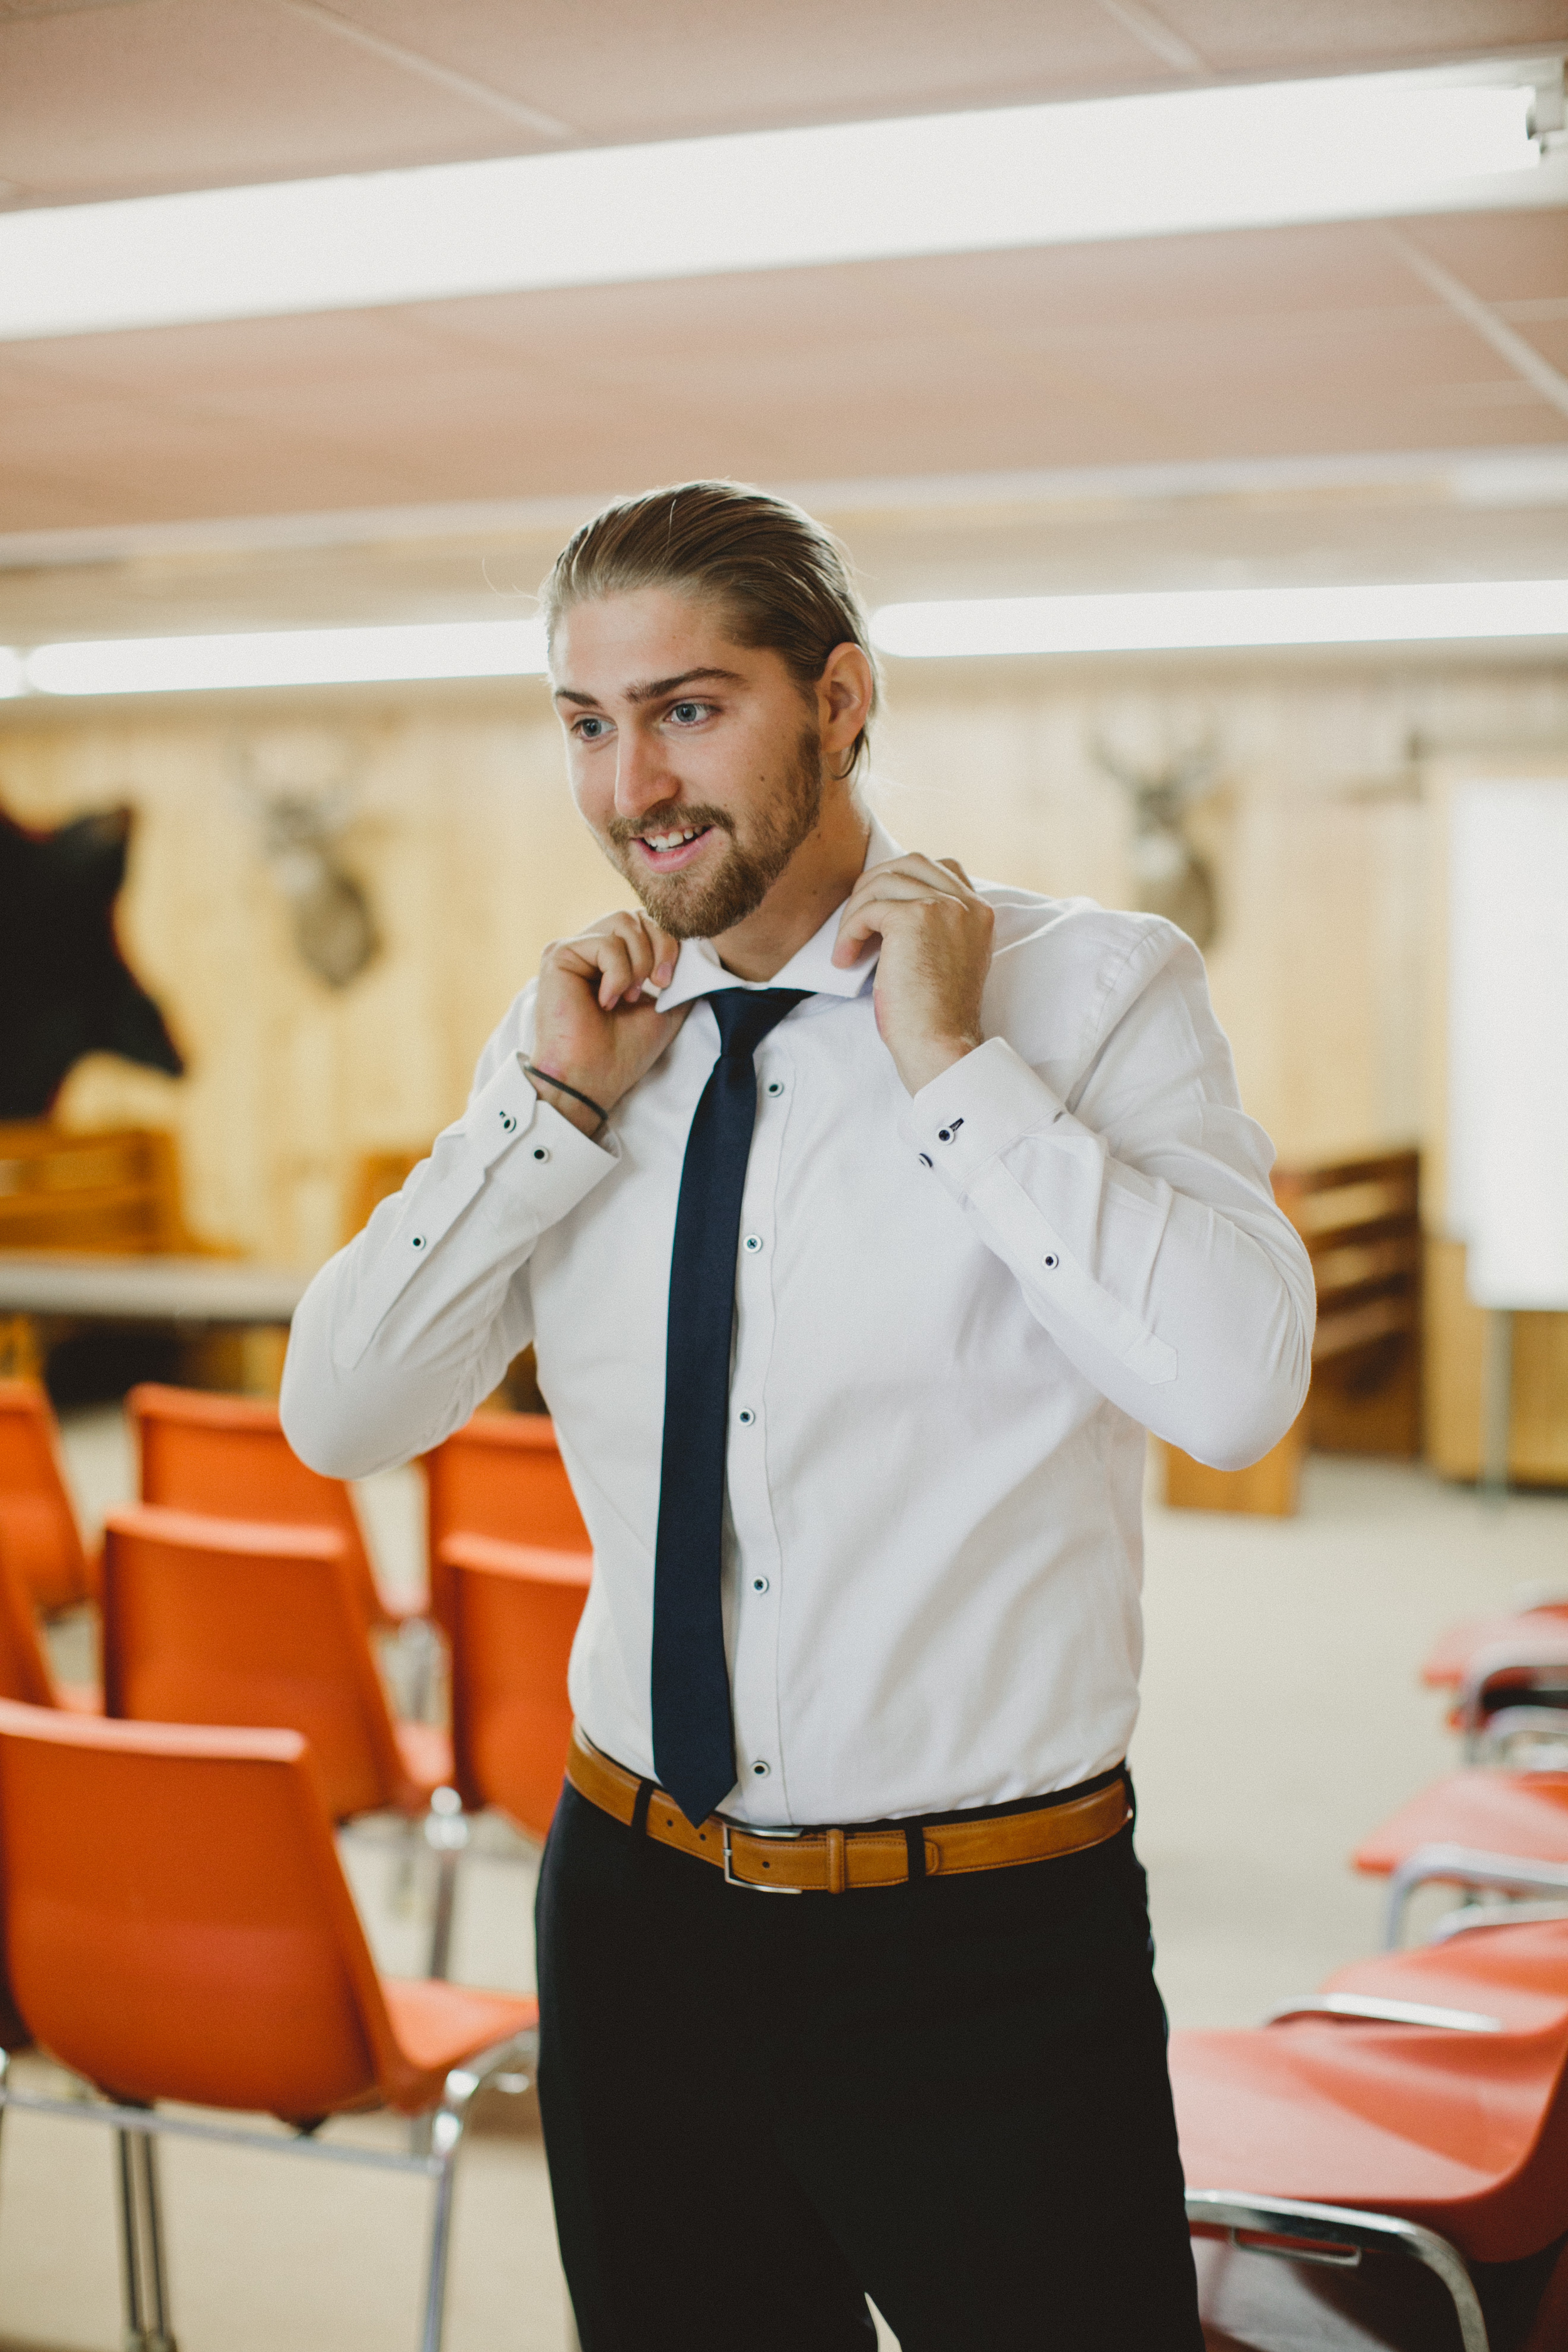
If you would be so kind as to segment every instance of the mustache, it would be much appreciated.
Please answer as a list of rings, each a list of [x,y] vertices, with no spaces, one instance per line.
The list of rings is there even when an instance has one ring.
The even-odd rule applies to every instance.
[[[658,806],[636,821],[613,817],[605,827],[606,838],[619,845],[626,846],[647,833],[705,828],[719,829],[733,835],[734,824],[728,814],[715,807],[701,805],[688,806],[673,802]]]

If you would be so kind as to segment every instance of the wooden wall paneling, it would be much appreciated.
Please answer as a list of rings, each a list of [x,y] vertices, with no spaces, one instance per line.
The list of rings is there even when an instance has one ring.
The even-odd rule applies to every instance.
[[[1464,1244],[1436,1236],[1426,1243],[1427,1331],[1426,1406],[1428,1460],[1442,1475],[1461,1480],[1476,1479],[1481,1468],[1485,1312],[1471,1302],[1465,1287]],[[1514,1315],[1509,1467],[1510,1478],[1523,1485],[1568,1486],[1568,1314],[1521,1312]]]
[[[511,688],[188,702],[44,713],[16,702],[0,708],[0,798],[24,822],[47,822],[124,798],[140,816],[121,916],[129,947],[191,1061],[183,1082],[95,1056],[67,1082],[59,1116],[73,1128],[163,1127],[178,1136],[190,1222],[201,1234],[276,1259],[312,1262],[338,1244],[363,1153],[424,1150],[464,1103],[475,1055],[546,942],[628,897],[575,815],[564,785],[559,733],[542,686]],[[1208,962],[1216,1011],[1231,1034],[1244,1099],[1291,1165],[1342,1159],[1433,1133],[1432,1074],[1410,1041],[1425,1032],[1435,871],[1424,847],[1432,814],[1412,797],[1408,737],[1509,741],[1520,726],[1568,741],[1568,679],[1487,671],[1100,664],[1059,670],[1040,663],[894,665],[876,758],[876,801],[899,839],[1024,887],[1121,903],[1127,888],[1128,805],[1089,755],[1094,733],[1150,758],[1212,731],[1225,751],[1225,788],[1194,819],[1216,864],[1224,928]],[[361,753],[359,811],[342,854],[374,898],[384,950],[358,982],[334,995],[300,964],[283,902],[235,774],[235,745],[250,732],[303,721],[343,729]]]

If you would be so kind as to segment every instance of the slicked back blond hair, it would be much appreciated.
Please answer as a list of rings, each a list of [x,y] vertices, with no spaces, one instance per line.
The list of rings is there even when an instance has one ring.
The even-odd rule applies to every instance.
[[[683,591],[721,604],[737,644],[776,651],[805,689],[816,685],[833,649],[847,642],[859,646],[872,665],[874,714],[880,678],[847,551],[832,532],[789,501],[748,485],[716,480],[686,482],[616,502],[579,527],[558,558],[540,593],[549,637],[564,614],[578,604],[658,586]],[[851,751],[850,771],[868,750],[870,713]]]

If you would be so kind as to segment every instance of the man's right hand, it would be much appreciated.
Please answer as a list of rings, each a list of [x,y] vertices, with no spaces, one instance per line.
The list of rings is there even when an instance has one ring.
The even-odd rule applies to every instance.
[[[535,1040],[531,1058],[537,1070],[564,1082],[608,1111],[649,1069],[678,1032],[690,1005],[662,1015],[652,1003],[652,995],[672,979],[679,943],[641,913],[622,911],[605,916],[572,939],[552,942],[542,960],[535,1010]],[[566,1093],[534,1079],[539,1092],[586,1134],[598,1126],[594,1113]]]

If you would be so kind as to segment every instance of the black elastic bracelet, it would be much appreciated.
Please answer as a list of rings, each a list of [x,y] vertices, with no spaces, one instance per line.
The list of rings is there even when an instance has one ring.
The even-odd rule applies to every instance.
[[[602,1124],[607,1122],[608,1112],[587,1096],[570,1085],[531,1065],[523,1065],[525,1075],[557,1089],[593,1111]]]

